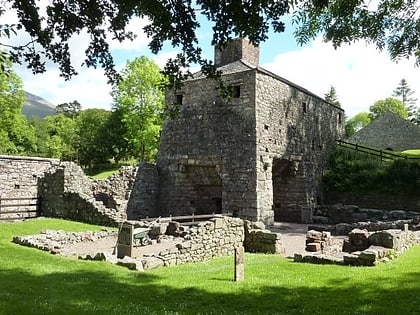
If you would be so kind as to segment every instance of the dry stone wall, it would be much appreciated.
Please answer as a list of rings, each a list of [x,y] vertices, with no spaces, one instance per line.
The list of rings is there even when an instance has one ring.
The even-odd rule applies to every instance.
[[[79,166],[71,162],[61,162],[55,159],[49,159],[28,157],[0,156],[0,195],[4,198],[40,198],[40,213],[45,216],[64,218],[96,224],[116,226],[126,215],[127,205],[131,199],[138,199],[139,193],[144,201],[154,197],[151,189],[137,189],[135,194],[132,193],[138,170],[144,168],[126,167],[121,169],[118,174],[105,181],[94,181],[87,177]],[[137,211],[142,211],[143,208],[139,207]]]
[[[44,175],[47,170],[53,167],[57,167],[60,163],[60,161],[56,159],[51,159],[30,157],[8,156],[0,155],[0,196],[9,197],[38,197],[39,193],[38,189],[40,180]]]

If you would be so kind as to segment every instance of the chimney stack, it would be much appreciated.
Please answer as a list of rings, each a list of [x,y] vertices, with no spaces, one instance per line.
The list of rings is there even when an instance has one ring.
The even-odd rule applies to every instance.
[[[247,39],[238,38],[230,41],[226,43],[224,47],[215,46],[214,64],[218,67],[241,60],[253,66],[258,66],[259,62],[259,47],[253,45],[246,40]]]

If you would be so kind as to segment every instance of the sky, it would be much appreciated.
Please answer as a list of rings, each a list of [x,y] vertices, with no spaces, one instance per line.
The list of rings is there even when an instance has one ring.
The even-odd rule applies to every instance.
[[[323,98],[332,85],[336,90],[338,98],[349,119],[356,114],[365,111],[378,100],[390,97],[402,78],[406,79],[410,88],[417,93],[413,96],[420,99],[420,81],[419,68],[414,66],[414,60],[402,60],[397,63],[391,61],[386,51],[380,53],[374,46],[359,42],[343,46],[335,50],[330,43],[323,42],[321,38],[317,38],[309,44],[302,47],[297,44],[293,36],[293,27],[286,17],[286,32],[275,34],[270,32],[268,40],[260,44],[260,66],[301,86]],[[71,39],[70,47],[74,64],[80,74],[67,82],[60,77],[57,66],[47,62],[47,73],[34,75],[23,66],[14,66],[14,70],[22,80],[26,91],[42,97],[55,105],[76,100],[82,105],[82,109],[93,108],[111,109],[112,105],[111,88],[102,70],[83,67],[78,67],[83,63],[84,51],[88,37],[85,33]],[[126,62],[142,55],[145,55],[155,60],[162,68],[167,59],[178,53],[176,49],[167,44],[158,55],[152,55],[147,46],[148,40],[141,28],[147,23],[143,20],[135,20],[129,26],[139,37],[133,42],[112,42],[110,47],[118,69],[122,69]],[[213,49],[210,44],[211,38],[211,29],[207,25],[198,31],[199,40],[206,57],[213,60]],[[27,35],[19,34],[19,36],[11,39],[10,43],[22,43],[28,40]],[[8,12],[2,19],[2,23],[13,23],[14,16]]]

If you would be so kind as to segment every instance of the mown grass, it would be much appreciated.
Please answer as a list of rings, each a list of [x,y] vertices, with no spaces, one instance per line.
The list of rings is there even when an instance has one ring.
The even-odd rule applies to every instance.
[[[107,169],[109,170],[100,171],[96,173],[92,173],[90,176],[91,178],[96,179],[106,179],[110,176],[118,172],[119,170],[119,168],[115,167],[117,168]]]
[[[247,254],[245,258],[245,281],[237,283],[233,282],[233,257],[215,259],[208,262],[163,268],[145,272],[136,272],[103,262],[80,261],[56,256],[34,249],[24,247],[11,243],[12,236],[37,233],[44,228],[60,229],[76,231],[99,229],[99,227],[52,219],[42,219],[19,223],[0,223],[0,314],[418,314],[420,307],[420,247],[415,247],[394,261],[375,267],[353,267],[300,264],[275,255]]]

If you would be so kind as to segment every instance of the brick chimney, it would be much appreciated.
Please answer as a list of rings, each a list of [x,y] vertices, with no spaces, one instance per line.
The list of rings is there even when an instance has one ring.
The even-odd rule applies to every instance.
[[[258,66],[259,62],[259,47],[254,45],[250,43],[246,40],[241,38],[237,38],[227,42],[225,47],[220,48],[219,46],[215,46],[214,64],[218,67],[237,61],[242,60],[254,66]]]

